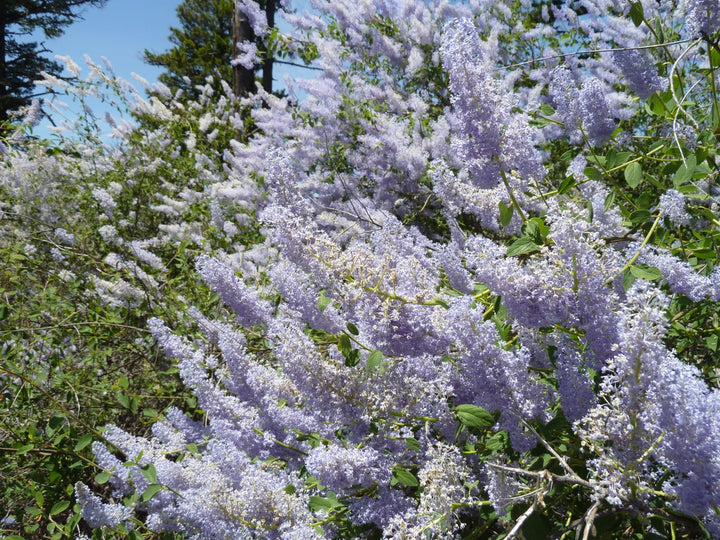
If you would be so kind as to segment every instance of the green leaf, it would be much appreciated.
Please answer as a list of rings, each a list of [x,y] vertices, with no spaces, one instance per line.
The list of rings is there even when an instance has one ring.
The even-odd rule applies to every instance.
[[[26,445],[20,445],[14,446],[16,450],[17,455],[23,455],[34,449],[36,447],[32,444],[28,444]]]
[[[320,294],[317,300],[317,306],[320,311],[324,311],[331,302],[332,300],[326,296],[324,295],[324,291],[320,291]]]
[[[366,364],[368,370],[375,370],[381,363],[383,358],[383,354],[378,350],[373,350],[368,356]]]
[[[416,451],[420,451],[421,448],[419,442],[413,437],[407,437],[409,438],[405,438],[406,445],[408,449]]]
[[[644,279],[649,281],[653,281],[661,278],[663,273],[657,268],[652,266],[638,265],[633,265],[629,269],[633,276],[637,278]]]
[[[540,105],[539,109],[538,109],[540,113],[546,116],[552,116],[556,112],[554,108],[550,105],[548,103],[544,103]]]
[[[535,251],[540,247],[531,238],[525,237],[521,237],[511,244],[507,249],[506,256],[511,257],[524,254],[530,253]]]
[[[629,290],[632,285],[636,279],[632,272],[628,269],[623,273],[622,280],[622,284],[625,291]]]
[[[403,467],[397,466],[393,471],[392,479],[395,483],[399,483],[408,487],[414,487],[419,485],[418,479],[415,476],[415,475]]]
[[[102,485],[108,482],[112,475],[110,472],[104,471],[102,472],[97,474],[94,479],[97,484]]]
[[[8,305],[4,305],[0,306],[0,321],[1,321],[7,318],[9,313],[9,309]]]
[[[706,347],[711,350],[717,352],[718,350],[718,346],[719,336],[716,334],[712,334],[714,335],[709,336],[705,339]]]
[[[691,180],[697,165],[697,161],[695,155],[689,155],[686,159],[685,163],[682,163],[676,172],[673,178],[673,184],[676,188],[686,183]]]
[[[141,467],[142,475],[152,484],[157,484],[157,475],[155,466],[151,463]]]
[[[617,152],[612,149],[608,151],[606,158],[606,167],[609,169],[613,169],[620,166],[625,163],[630,158],[632,154],[628,152]]]
[[[33,517],[42,515],[42,513],[43,513],[41,508],[33,507],[25,507],[25,510],[24,508],[26,514]]]
[[[325,497],[315,496],[311,496],[309,504],[310,510],[314,512],[321,510],[329,511],[335,508],[342,506],[335,493],[330,491]]]
[[[122,391],[120,390],[119,390],[115,392],[115,397],[118,403],[124,407],[126,408],[130,408],[130,400],[129,396]]]
[[[347,328],[350,333],[355,336],[359,336],[359,331],[355,324],[351,322],[347,322]]]
[[[571,175],[565,178],[558,188],[558,194],[563,194],[570,190],[570,189],[576,185],[575,177]]]
[[[498,204],[499,208],[500,220],[499,218],[500,223],[503,227],[507,226],[510,222],[512,218],[514,209],[512,205],[507,206],[501,200]]]
[[[642,173],[642,168],[639,162],[632,162],[625,167],[624,174],[626,181],[631,188],[636,188],[642,181],[643,176]]]
[[[602,179],[602,174],[595,168],[591,166],[589,166],[584,168],[584,174],[589,178],[587,179],[598,181]]]
[[[644,223],[650,219],[652,215],[649,211],[645,210],[638,210],[631,213],[629,217],[629,221],[633,224],[640,224]]]
[[[611,191],[606,197],[604,201],[604,211],[607,211],[606,212],[611,208],[614,203],[615,199],[615,192]]]
[[[485,446],[488,451],[495,453],[503,452],[508,448],[509,442],[508,433],[501,431],[494,434],[489,438],[485,442]]]
[[[352,349],[352,345],[348,336],[344,334],[341,334],[338,339],[338,349],[342,352],[344,353]]]
[[[163,485],[155,484],[150,484],[143,492],[140,498],[140,502],[146,502],[152,498],[156,494],[164,489]]]
[[[353,349],[348,351],[344,351],[343,354],[345,358],[345,367],[353,367],[357,365],[360,361],[361,357],[360,350],[356,349]]]
[[[70,505],[70,501],[65,500],[54,504],[50,510],[49,513],[50,516],[53,516],[62,512],[66,510]]]
[[[66,418],[63,414],[54,414],[48,422],[48,428],[53,432],[55,431],[63,425],[64,425]]]
[[[642,4],[639,0],[638,2],[631,3],[631,6],[629,12],[630,17],[635,26],[638,27],[642,25],[644,18],[644,12]]]
[[[86,434],[79,439],[74,448],[74,452],[78,452],[87,446],[91,443],[93,439],[92,434]]]
[[[496,422],[494,416],[483,408],[470,404],[461,404],[456,407],[455,412],[458,419],[464,426],[483,429],[487,429],[493,426]]]

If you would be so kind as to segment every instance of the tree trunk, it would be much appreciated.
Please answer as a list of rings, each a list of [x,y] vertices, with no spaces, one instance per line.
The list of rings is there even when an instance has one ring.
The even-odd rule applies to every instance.
[[[262,47],[264,55],[262,78],[262,85],[264,90],[269,93],[272,93],[273,87],[273,77],[274,57],[267,53],[267,48],[263,43]],[[266,0],[265,11],[267,20],[268,28],[273,28],[275,24],[275,15],[277,7],[276,4],[276,0]]]
[[[254,34],[246,15],[235,5],[233,20],[233,57],[237,56],[237,48],[239,43],[254,40]],[[246,96],[255,91],[254,71],[239,65],[233,65],[233,91],[237,99]]]

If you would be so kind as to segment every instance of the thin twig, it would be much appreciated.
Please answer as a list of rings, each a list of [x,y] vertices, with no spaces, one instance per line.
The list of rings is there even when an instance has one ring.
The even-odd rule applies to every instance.
[[[611,48],[603,49],[584,50],[543,57],[523,62],[499,67],[502,69],[508,69],[538,63],[543,61],[563,58],[587,54],[597,54],[611,52],[632,50],[651,49],[686,43],[692,40],[689,38],[687,39],[669,42],[658,44],[628,47]]]

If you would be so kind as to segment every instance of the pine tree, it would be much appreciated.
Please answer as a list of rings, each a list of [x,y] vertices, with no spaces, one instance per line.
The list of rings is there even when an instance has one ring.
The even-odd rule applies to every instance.
[[[236,16],[234,12],[234,0],[185,0],[176,8],[180,28],[171,27],[169,40],[174,46],[162,53],[154,53],[145,49],[145,60],[148,64],[165,67],[166,72],[160,75],[159,80],[174,90],[182,89],[188,97],[197,97],[195,86],[205,84],[205,79],[209,76],[229,82],[238,79],[243,81],[236,89],[243,93],[251,92],[254,84],[254,70],[246,70],[241,67],[236,67],[234,76],[231,61],[236,54],[235,47],[238,37],[242,40],[258,39],[258,48],[261,52],[265,50],[264,43],[253,35],[252,30],[242,15]],[[267,58],[261,67],[263,87],[268,91],[272,91],[272,58]],[[277,0],[268,0],[259,3],[266,13],[269,25],[272,26]]]
[[[103,6],[107,0],[3,0],[0,4],[0,123],[8,120],[8,112],[27,104],[33,96],[35,90],[34,81],[40,78],[40,72],[44,71],[58,75],[62,70],[60,64],[42,55],[49,51],[42,43],[25,39],[40,27],[46,38],[54,38],[63,34],[64,28],[80,17],[79,10],[86,5]]]

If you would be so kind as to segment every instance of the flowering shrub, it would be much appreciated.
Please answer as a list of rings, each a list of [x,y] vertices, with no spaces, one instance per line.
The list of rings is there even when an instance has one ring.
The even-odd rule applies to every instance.
[[[99,182],[90,193],[98,204],[97,233],[124,254],[107,254],[103,263],[143,284],[137,291],[95,276],[95,291],[108,305],[139,310],[177,300],[186,317],[149,317],[148,328],[198,403],[195,411],[169,406],[145,436],[111,424],[92,445],[105,500],[81,481],[74,492],[88,526],[119,531],[160,531],[198,538],[431,538],[668,537],[720,537],[720,396],[717,386],[720,284],[715,145],[720,122],[715,79],[719,61],[717,10],[708,1],[611,3],[595,0],[526,3],[318,2],[314,14],[287,14],[297,33],[281,37],[287,48],[315,52],[318,78],[291,82],[287,99],[260,93],[239,103],[250,110],[255,131],[243,141],[221,134],[244,125],[229,96],[187,103],[158,89],[148,102],[136,95],[134,108],[146,121],[121,133],[131,152],[105,166],[137,166],[137,179],[157,186],[141,201],[130,185]],[[192,243],[196,271],[227,311],[184,288],[182,298],[162,294],[170,260],[157,254],[178,242]],[[57,241],[72,245],[72,227],[56,225]],[[182,163],[181,182],[170,181]]]

